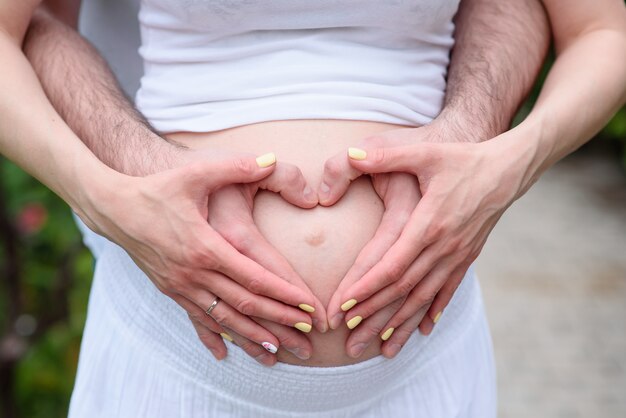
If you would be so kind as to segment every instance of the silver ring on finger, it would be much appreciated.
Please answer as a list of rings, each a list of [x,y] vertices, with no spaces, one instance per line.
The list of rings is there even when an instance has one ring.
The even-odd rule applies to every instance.
[[[219,303],[220,299],[221,298],[217,297],[215,299],[209,307],[205,312],[207,316],[211,316],[211,312],[214,310],[218,303]]]

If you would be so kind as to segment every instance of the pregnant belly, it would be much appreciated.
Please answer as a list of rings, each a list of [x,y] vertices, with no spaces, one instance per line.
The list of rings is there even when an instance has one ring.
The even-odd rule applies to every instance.
[[[368,177],[364,176],[352,183],[347,193],[339,202],[331,207],[318,206],[312,209],[302,209],[285,202],[279,195],[269,192],[261,192],[256,195],[253,214],[256,223],[263,235],[282,253],[322,302],[326,305],[345,274],[352,265],[359,252],[372,237],[381,220],[384,208]],[[407,126],[362,121],[329,120],[292,120],[266,122],[206,133],[172,133],[169,137],[192,148],[210,148],[254,153],[259,155],[268,152],[275,152],[278,161],[298,165],[309,183],[315,190],[320,185],[325,160],[339,152],[345,152],[348,146],[357,144],[361,138],[380,132]],[[349,331],[345,326],[323,334],[313,331],[308,335],[313,345],[313,356],[308,360],[304,361],[283,350],[278,351],[278,360],[293,364],[321,366],[343,365],[365,360],[380,354],[380,340],[371,345],[358,360],[347,356],[345,346]]]

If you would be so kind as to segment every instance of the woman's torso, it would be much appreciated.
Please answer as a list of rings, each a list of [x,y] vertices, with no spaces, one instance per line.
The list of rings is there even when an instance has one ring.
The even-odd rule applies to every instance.
[[[253,215],[256,223],[262,233],[290,263],[325,306],[360,251],[373,236],[380,222],[384,208],[368,177],[364,176],[353,183],[344,197],[336,204],[330,207],[318,206],[312,209],[301,209],[288,203],[275,193],[261,191],[256,195]],[[362,139],[370,135],[387,130],[401,128],[395,125],[362,121],[330,120],[295,120],[291,121],[275,121],[249,125],[210,133],[178,133],[167,136],[192,148],[201,148],[249,152],[260,155],[266,152],[276,152],[277,160],[298,166],[313,189],[317,190],[321,180],[324,163],[328,158],[342,152],[346,152],[348,146],[357,144]],[[339,329],[322,334],[314,330],[308,335],[314,347],[312,358],[304,361],[283,350],[279,350],[278,357],[280,361],[296,364],[325,366],[347,364],[367,359],[380,354],[380,340],[376,339],[359,359],[354,359],[346,355],[345,344],[349,329],[342,325]]]
[[[381,131],[427,123],[439,112],[443,99],[449,50],[452,45],[453,18],[459,0],[391,0],[383,2],[372,0],[329,1],[241,0],[226,3],[200,0],[143,0],[139,16],[145,72],[137,98],[137,106],[158,131],[176,133],[171,137],[191,147],[218,148],[256,153],[275,152],[279,160],[299,166],[313,187],[317,189],[325,160],[367,136]],[[297,209],[271,193],[260,193],[256,199],[254,217],[261,231],[286,258],[323,302],[327,302],[360,250],[373,236],[384,209],[369,180],[365,177],[354,182],[347,195],[331,208]],[[313,334],[314,354],[306,363],[287,353],[279,354],[280,361],[313,365],[335,365],[356,362],[345,354],[346,327],[325,335]],[[370,358],[380,353],[380,341],[376,339],[359,360]]]

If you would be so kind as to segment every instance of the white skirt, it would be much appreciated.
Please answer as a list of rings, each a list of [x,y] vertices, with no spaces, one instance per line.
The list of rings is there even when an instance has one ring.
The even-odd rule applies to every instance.
[[[86,241],[97,257],[96,270],[89,301],[88,314],[82,342],[77,375],[69,412],[71,418],[98,417],[138,418],[143,417],[403,417],[445,418],[454,417],[488,418],[496,416],[496,387],[492,345],[477,281],[471,269],[432,334],[426,338],[416,332],[396,358],[389,360],[381,356],[353,365],[337,367],[304,367],[280,363],[270,368],[261,366],[235,345],[227,343],[228,357],[219,363],[200,342],[183,309],[158,291],[121,248],[87,231]]]

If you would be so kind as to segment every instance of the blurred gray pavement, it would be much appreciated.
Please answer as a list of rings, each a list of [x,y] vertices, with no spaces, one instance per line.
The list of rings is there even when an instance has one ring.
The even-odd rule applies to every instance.
[[[547,418],[606,417],[626,418],[626,177],[615,158],[606,147],[596,144],[563,160],[545,174],[533,188],[510,208],[493,231],[477,263],[477,271],[483,290],[493,337],[498,368],[499,414],[500,418],[535,417]]]

